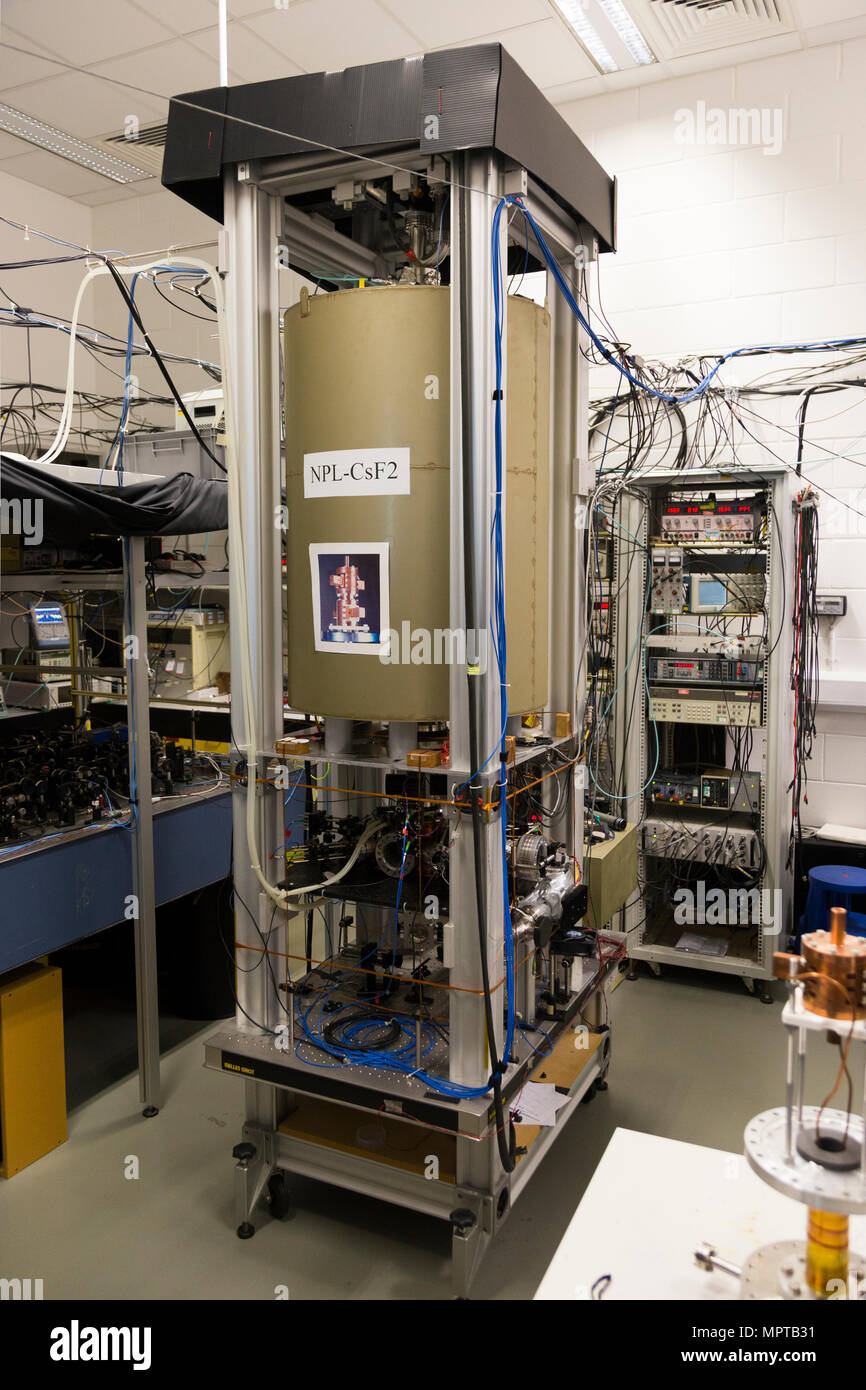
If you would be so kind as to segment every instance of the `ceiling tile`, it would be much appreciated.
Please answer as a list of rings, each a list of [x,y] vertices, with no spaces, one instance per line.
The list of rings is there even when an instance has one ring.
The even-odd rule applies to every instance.
[[[237,75],[235,80],[242,82],[251,82],[291,76],[301,73],[303,69],[275,49],[238,21],[228,24],[227,43],[229,71]],[[214,73],[218,71],[218,30],[212,29],[189,37],[189,42],[208,56],[213,64]]]
[[[0,35],[0,91],[43,78],[54,76],[63,70],[56,64],[39,58],[33,58],[15,49],[21,49],[45,51],[44,46],[34,42],[26,36],[15,31],[5,20],[5,10]]]
[[[287,9],[319,4],[319,0],[288,0],[288,4],[285,0],[228,0],[228,13],[231,18],[245,18],[255,14],[267,14],[278,8],[285,13]],[[215,5],[218,0],[214,0]]]
[[[218,85],[218,72],[216,64],[190,42],[182,39],[177,39],[132,55],[115,59],[109,63],[96,65],[94,70],[108,78],[116,79],[131,86],[117,89],[125,93],[131,112],[135,113],[136,87],[144,89],[144,98],[167,100],[177,93],[194,91]]]
[[[0,134],[0,161],[17,156],[26,151],[29,147],[17,138],[2,131]]]
[[[106,183],[104,188],[96,191],[76,195],[76,201],[89,206],[98,206],[135,198],[154,180],[146,184],[124,185],[110,184]]]
[[[558,20],[553,18],[508,31],[500,35],[503,45],[536,85],[542,88],[571,82],[585,77],[589,78],[597,75],[597,70],[579,42],[568,33]]]
[[[288,10],[274,9],[266,15],[254,16],[246,21],[246,26],[278,51],[309,72],[332,70],[411,55],[419,52],[419,43],[415,36],[391,18],[372,0],[312,0],[308,4],[293,5]]]
[[[383,8],[389,10],[420,38],[425,47],[446,47],[462,45],[471,39],[491,41],[491,36],[512,27],[551,18],[551,9],[546,0],[434,0],[379,0]]]
[[[0,161],[0,171],[63,195],[73,197],[111,185],[112,181],[92,170],[61,158],[46,151],[31,148],[29,152]]]
[[[87,138],[122,129],[125,117],[134,113],[143,124],[158,119],[165,113],[162,104],[120,87],[113,86],[85,73],[68,73],[49,80],[18,88],[6,95],[7,104],[71,134]]]
[[[454,46],[464,46],[476,42],[501,42],[530,79],[540,88],[550,88],[597,76],[597,70],[580,45],[555,18],[502,32],[492,33]]]
[[[4,15],[12,27],[70,63],[82,66],[94,64],[120,54],[132,52],[170,37],[170,31],[128,0],[114,0],[107,6],[104,0],[75,0],[74,5],[67,0],[5,0]]]
[[[136,8],[144,11],[177,36],[184,36],[212,25],[216,27],[218,20],[218,0],[179,0],[149,0],[130,0]],[[262,0],[256,0],[261,6]]]

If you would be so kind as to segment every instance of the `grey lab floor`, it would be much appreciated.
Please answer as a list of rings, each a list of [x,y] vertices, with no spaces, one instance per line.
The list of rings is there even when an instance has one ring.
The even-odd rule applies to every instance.
[[[135,1076],[112,1087],[70,1114],[68,1143],[0,1186],[0,1273],[43,1278],[45,1298],[184,1299],[273,1299],[275,1285],[287,1285],[292,1299],[449,1299],[449,1235],[441,1222],[307,1180],[293,1180],[297,1213],[284,1224],[263,1217],[252,1241],[236,1239],[232,1200],[232,1145],[239,1140],[243,1086],[233,1078],[203,1069],[201,1042],[208,1028],[163,1057],[164,1108],[155,1119],[141,1119]],[[755,1112],[783,1102],[785,1057],[779,1003],[764,1006],[735,980],[680,970],[621,982],[610,997],[613,1057],[609,1090],[577,1109],[489,1251],[472,1290],[474,1299],[531,1299],[615,1127],[622,1126],[740,1153],[744,1124]],[[812,1067],[810,1091],[820,1099],[836,1075],[835,1051],[828,1047]],[[139,1159],[139,1179],[123,1176],[132,1155]]]

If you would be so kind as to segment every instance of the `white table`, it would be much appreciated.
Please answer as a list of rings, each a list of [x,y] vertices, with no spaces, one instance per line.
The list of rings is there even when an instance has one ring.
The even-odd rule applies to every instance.
[[[605,1273],[613,1277],[603,1297],[607,1300],[722,1300],[738,1298],[738,1280],[721,1272],[703,1273],[694,1262],[694,1251],[705,1241],[715,1246],[719,1256],[740,1266],[755,1248],[779,1240],[805,1238],[806,1207],[775,1192],[752,1173],[743,1156],[625,1129],[616,1129],[535,1296],[539,1300],[589,1299],[592,1285]],[[851,1248],[866,1255],[866,1216],[851,1217]]]

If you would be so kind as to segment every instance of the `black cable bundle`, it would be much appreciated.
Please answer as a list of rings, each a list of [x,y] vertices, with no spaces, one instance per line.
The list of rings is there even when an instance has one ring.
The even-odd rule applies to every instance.
[[[807,804],[807,764],[812,755],[819,688],[817,601],[817,574],[819,531],[816,495],[808,488],[797,498],[796,550],[792,620],[795,627],[791,668],[791,687],[794,693],[794,774],[788,790],[792,792],[792,814],[787,867],[792,868],[795,847],[802,844],[801,803]]]
[[[149,337],[140,314],[130,293],[118,272],[109,259],[105,263],[135,323],[138,327],[151,354],[176,403],[186,422],[200,446],[223,473],[227,471],[225,466],[209,447],[198,430],[168,371],[160,354]]]

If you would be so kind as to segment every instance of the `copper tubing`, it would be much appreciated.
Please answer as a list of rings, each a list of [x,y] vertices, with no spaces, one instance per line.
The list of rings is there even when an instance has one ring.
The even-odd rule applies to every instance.
[[[847,930],[847,910],[842,907],[831,907],[829,911],[831,944],[837,949],[844,949]]]
[[[807,1220],[806,1264],[806,1282],[816,1298],[825,1299],[839,1291],[839,1285],[833,1281],[842,1281],[841,1288],[847,1292],[849,1233],[849,1216],[809,1208]]]

